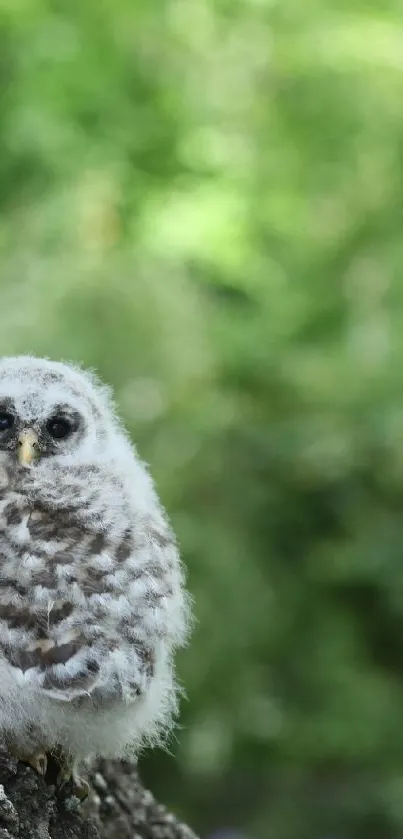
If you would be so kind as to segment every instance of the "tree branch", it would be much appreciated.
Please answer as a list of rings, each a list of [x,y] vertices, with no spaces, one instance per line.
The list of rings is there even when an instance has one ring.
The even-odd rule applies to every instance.
[[[89,800],[80,806],[68,791],[65,795],[55,795],[55,787],[49,785],[29,767],[18,762],[0,749],[0,839],[197,839],[194,832],[178,820],[154,799],[153,795],[143,787],[134,766],[124,762],[99,760],[89,771],[90,793]]]

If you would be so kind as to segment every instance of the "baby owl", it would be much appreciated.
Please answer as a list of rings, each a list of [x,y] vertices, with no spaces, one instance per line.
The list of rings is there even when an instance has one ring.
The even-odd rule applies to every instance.
[[[79,796],[85,790],[77,774],[77,763],[86,756],[118,757],[137,753],[143,745],[156,742],[170,724],[178,707],[173,654],[186,641],[190,603],[184,587],[184,574],[174,538],[149,475],[116,416],[109,392],[94,376],[74,366],[25,356],[0,359],[0,737],[14,754],[45,775],[48,755],[57,756],[61,782],[72,778]]]

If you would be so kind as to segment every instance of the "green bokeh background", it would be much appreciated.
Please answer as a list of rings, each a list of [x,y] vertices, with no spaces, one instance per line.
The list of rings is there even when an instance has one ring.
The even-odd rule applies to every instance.
[[[29,352],[83,361],[114,386],[121,411],[142,454],[150,464],[180,540],[198,620],[191,645],[180,658],[180,674],[188,693],[171,755],[157,752],[142,760],[143,775],[154,791],[206,839],[217,829],[234,827],[247,839],[392,839],[403,836],[403,111],[403,29],[401,4],[392,0],[120,0],[4,0],[0,8],[0,353]]]

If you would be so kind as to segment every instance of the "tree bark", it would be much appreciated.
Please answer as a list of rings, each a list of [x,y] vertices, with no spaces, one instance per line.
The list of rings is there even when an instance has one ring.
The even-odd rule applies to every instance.
[[[136,767],[128,763],[116,761],[99,761],[87,770],[91,790],[88,800],[80,805],[68,790],[57,795],[54,786],[50,785],[32,769],[10,757],[4,750],[0,750],[0,839],[198,839],[193,831],[178,820],[154,799],[153,795],[142,786]]]

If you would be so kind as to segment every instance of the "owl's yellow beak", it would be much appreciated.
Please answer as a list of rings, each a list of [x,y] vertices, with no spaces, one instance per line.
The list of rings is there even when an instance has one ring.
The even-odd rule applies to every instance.
[[[39,443],[37,434],[33,429],[29,428],[21,431],[18,438],[17,452],[19,463],[26,466],[31,464],[39,455]]]

